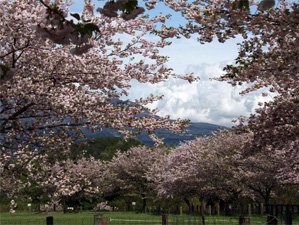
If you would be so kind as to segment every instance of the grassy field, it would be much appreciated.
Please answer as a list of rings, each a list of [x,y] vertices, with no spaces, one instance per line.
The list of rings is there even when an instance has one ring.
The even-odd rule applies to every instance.
[[[94,217],[95,213],[93,212],[70,213],[66,214],[60,213],[38,213],[18,212],[12,216],[7,213],[0,213],[0,225],[46,225],[46,218],[53,215],[54,221],[54,225],[94,225]],[[107,225],[157,225],[162,224],[162,219],[161,215],[157,215],[145,214],[129,212],[103,212],[104,220]],[[181,216],[179,215],[168,215],[168,225],[198,225],[202,224],[201,217],[198,215],[187,215],[185,214]],[[210,216],[206,216],[206,225],[238,225],[238,217]],[[259,225],[266,224],[266,217],[252,216],[250,219],[250,225]],[[293,225],[299,225],[299,220],[298,216],[293,219]],[[283,220],[280,218],[278,224],[284,224]]]
[[[46,223],[46,218],[50,216],[53,216],[55,225],[92,225],[93,223],[94,217],[94,213],[87,212],[74,214],[74,213],[70,214],[56,213],[36,213],[21,212],[10,215],[7,213],[1,213],[0,216],[0,225],[45,225]]]

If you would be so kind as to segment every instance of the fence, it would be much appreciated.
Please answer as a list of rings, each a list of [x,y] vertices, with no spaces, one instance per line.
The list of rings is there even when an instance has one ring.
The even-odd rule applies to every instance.
[[[98,215],[94,215],[94,218],[83,218],[71,219],[48,217],[45,219],[27,219],[5,220],[0,220],[0,225],[267,225],[271,224],[282,225],[299,225],[299,217],[289,224],[285,223],[284,217],[275,218],[277,223],[272,223],[274,221],[270,221],[271,223],[267,223],[267,217],[266,215],[262,217],[261,216],[243,217],[209,216],[205,216],[204,223],[201,215],[170,215],[164,214],[161,216],[149,216],[139,215],[136,217],[132,216],[132,217],[117,216],[113,214],[103,214]]]
[[[264,217],[258,216],[254,216],[250,217],[244,216],[236,217],[214,216],[206,216],[203,223],[201,216],[175,215],[166,215],[160,216],[153,218],[140,218],[116,217],[112,215],[104,215],[103,219],[106,225],[271,225],[273,221],[267,222],[267,215],[263,216]],[[284,217],[275,218],[277,222],[276,225],[299,225],[299,218],[293,222],[289,224],[285,222]]]

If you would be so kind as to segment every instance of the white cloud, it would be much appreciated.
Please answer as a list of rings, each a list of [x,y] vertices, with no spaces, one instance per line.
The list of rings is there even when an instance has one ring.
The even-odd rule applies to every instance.
[[[259,101],[263,102],[268,99],[261,97],[262,90],[242,96],[238,93],[246,87],[243,87],[238,86],[234,87],[224,82],[220,82],[208,79],[222,75],[223,73],[222,69],[225,62],[221,62],[212,65],[210,64],[204,63],[197,65],[188,65],[186,72],[193,72],[197,75],[202,78],[200,81],[190,84],[186,81],[178,79],[171,78],[167,81],[157,85],[147,84],[140,84],[136,81],[132,81],[132,89],[129,97],[133,99],[147,96],[151,93],[158,95],[164,95],[163,99],[151,105],[151,108],[157,108],[161,111],[157,114],[163,116],[170,115],[172,119],[189,119],[194,122],[206,122],[221,125],[232,126],[232,120],[237,118],[240,116],[247,116],[251,113],[254,113],[255,109]]]
[[[218,77],[224,74],[223,68],[228,64],[233,62],[238,54],[238,50],[237,43],[242,41],[242,37],[237,37],[236,39],[230,40],[223,44],[219,43],[215,41],[209,44],[201,45],[196,41],[196,38],[175,40],[172,45],[162,50],[161,53],[170,57],[168,64],[169,67],[173,68],[175,73],[180,74],[193,72],[195,75],[200,77],[200,81],[190,84],[186,81],[178,79],[171,78],[167,81],[156,85],[148,84],[140,84],[136,81],[132,81],[132,86],[129,97],[131,99],[145,98],[151,93],[158,95],[164,95],[163,99],[151,105],[151,108],[157,108],[161,111],[157,114],[160,116],[170,115],[171,119],[189,119],[194,122],[206,122],[220,125],[231,126],[233,125],[231,121],[241,116],[248,116],[253,113],[258,106],[258,102],[270,101],[270,97],[265,98],[261,96],[262,90],[248,94],[244,96],[238,95],[246,86],[239,86],[233,87],[229,84],[209,79]]]

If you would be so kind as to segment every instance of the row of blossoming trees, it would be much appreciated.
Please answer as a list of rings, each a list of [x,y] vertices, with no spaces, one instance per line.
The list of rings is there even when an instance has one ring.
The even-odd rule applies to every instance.
[[[143,200],[142,208],[144,211],[148,200],[157,205],[166,200],[174,203],[173,198],[177,201],[184,201],[191,207],[190,201],[197,199],[202,204],[207,201],[216,203],[221,200],[228,203],[237,203],[241,199],[251,202],[270,204],[268,203],[289,203],[289,199],[279,195],[286,193],[293,196],[292,203],[295,203],[299,196],[298,190],[295,186],[284,184],[280,174],[284,164],[276,155],[260,152],[253,155],[247,154],[245,149],[253,137],[253,133],[237,134],[233,131],[216,131],[212,136],[200,137],[174,148],[150,148],[145,146],[133,147],[127,151],[118,153],[109,161],[104,161],[90,157],[80,156],[76,159],[68,159],[56,161],[50,165],[44,162],[40,164],[38,174],[30,175],[26,178],[34,183],[34,190],[42,190],[39,195],[32,193],[37,198],[42,198],[43,193],[47,194],[46,198],[53,203],[59,204],[65,207],[70,206],[76,206],[74,199],[85,201],[94,199],[97,203],[100,197],[108,198],[112,195],[124,198],[130,196],[132,201]],[[30,196],[21,196],[29,201]],[[30,189],[26,186],[23,190]]]
[[[167,154],[167,158],[154,156],[152,160],[165,160],[149,170],[154,172],[150,182],[156,182],[157,193],[162,196],[196,195],[202,198],[208,193],[221,193],[223,199],[231,193],[250,195],[259,192],[266,202],[276,182],[294,186],[299,184],[299,161],[298,152],[299,140],[298,79],[299,7],[297,3],[283,0],[276,1],[218,0],[192,1],[146,1],[147,10],[151,10],[160,2],[181,13],[188,23],[175,27],[167,27],[167,17],[162,15],[152,16],[142,15],[144,9],[137,6],[135,1],[120,0],[107,2],[104,7],[96,9],[101,15],[95,13],[95,5],[86,0],[82,14],[70,14],[68,7],[71,3],[63,0],[21,0],[15,1],[1,0],[0,19],[0,94],[1,192],[13,198],[21,188],[30,186],[32,182],[37,182],[55,197],[74,193],[84,187],[84,191],[100,193],[103,189],[102,163],[96,160],[83,158],[78,161],[66,160],[73,142],[84,137],[82,129],[98,130],[104,127],[116,128],[122,135],[131,136],[145,129],[158,144],[162,141],[153,134],[156,129],[168,129],[178,133],[185,127],[186,121],[169,122],[168,118],[155,118],[156,110],[149,110],[145,106],[159,98],[152,96],[129,103],[118,100],[128,95],[132,78],[140,82],[160,83],[171,76],[194,81],[192,74],[176,75],[166,65],[168,59],[160,54],[159,50],[168,45],[167,38],[197,36],[201,45],[216,39],[222,43],[239,35],[244,37],[235,64],[226,66],[224,75],[218,80],[237,85],[246,83],[250,86],[242,94],[265,87],[276,94],[272,101],[264,104],[246,122],[242,119],[236,129],[239,136],[233,141],[225,133],[211,139],[205,138],[183,145]],[[148,187],[144,186],[138,189],[142,197]],[[143,157],[152,157],[144,148]],[[112,179],[116,176],[111,172],[107,178]],[[222,175],[218,176],[218,170],[224,171]],[[122,188],[130,188],[129,184]],[[188,189],[182,188],[189,184]]]

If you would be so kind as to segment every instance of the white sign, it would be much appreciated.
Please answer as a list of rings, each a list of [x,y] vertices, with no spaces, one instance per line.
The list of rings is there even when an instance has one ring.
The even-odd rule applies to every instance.
[[[132,205],[136,205],[136,202],[132,202]]]
[[[28,203],[27,206],[30,207],[31,205],[31,203]]]

